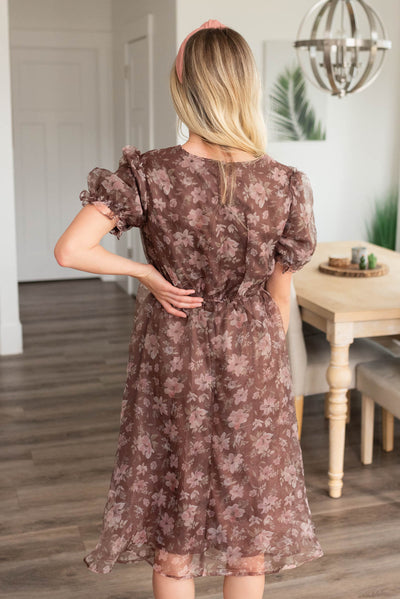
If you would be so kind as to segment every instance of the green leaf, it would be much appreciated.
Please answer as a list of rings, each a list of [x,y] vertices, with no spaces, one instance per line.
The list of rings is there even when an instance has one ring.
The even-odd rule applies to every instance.
[[[306,96],[306,86],[304,77],[301,69],[298,65],[291,68],[285,67],[284,72],[279,75],[272,88],[271,94],[269,95],[271,103],[271,116],[276,129],[277,135],[279,140],[289,140],[293,141],[308,140],[326,140],[326,133],[323,129],[320,121],[316,122],[316,116],[314,110]]]
[[[380,200],[375,199],[375,203],[374,210],[370,224],[365,222],[368,241],[377,245],[390,249],[395,250],[396,240],[397,217],[398,207],[398,201],[399,191],[397,187],[388,190]]]

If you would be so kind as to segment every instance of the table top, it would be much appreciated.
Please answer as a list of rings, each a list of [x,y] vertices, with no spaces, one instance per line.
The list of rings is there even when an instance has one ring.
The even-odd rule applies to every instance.
[[[296,292],[298,304],[316,313],[325,319],[337,322],[352,322],[400,318],[400,253],[362,240],[319,242],[310,262],[299,271],[293,274],[293,280]],[[366,246],[369,253],[373,252],[377,257],[377,262],[387,264],[389,269],[388,273],[382,276],[365,278],[333,276],[320,271],[318,267],[321,262],[328,262],[329,255],[345,255],[351,257],[351,249],[355,246]]]

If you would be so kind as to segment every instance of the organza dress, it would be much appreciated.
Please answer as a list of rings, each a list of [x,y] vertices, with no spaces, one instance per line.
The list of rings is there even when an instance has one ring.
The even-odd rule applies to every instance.
[[[306,174],[265,154],[258,159],[235,163],[236,179],[235,195],[230,206],[220,204],[218,161],[193,155],[179,145],[141,153],[134,145],[124,146],[117,171],[94,167],[88,175],[88,188],[79,193],[82,204],[92,204],[106,215],[118,217],[111,233],[118,238],[131,227],[139,227],[146,257],[172,285],[193,290],[205,300],[201,308],[183,308],[187,318],[170,315],[146,287],[140,284],[136,300],[121,411],[119,436],[99,541],[83,561],[94,573],[109,573],[116,563],[146,561],[160,574],[178,579],[215,575],[255,575],[289,569],[324,555],[314,528],[307,498],[286,340],[281,313],[265,285],[277,261],[294,273],[310,260],[316,245],[312,187]]]

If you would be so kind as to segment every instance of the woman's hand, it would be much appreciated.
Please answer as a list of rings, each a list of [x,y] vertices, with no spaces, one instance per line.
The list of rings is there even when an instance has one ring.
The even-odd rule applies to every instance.
[[[175,309],[173,305],[182,308],[192,308],[201,306],[203,301],[202,297],[186,297],[189,294],[196,291],[192,289],[187,290],[176,287],[166,280],[158,270],[152,264],[146,264],[144,274],[136,275],[139,281],[149,289],[165,309],[169,313],[186,318],[187,316],[185,312]]]

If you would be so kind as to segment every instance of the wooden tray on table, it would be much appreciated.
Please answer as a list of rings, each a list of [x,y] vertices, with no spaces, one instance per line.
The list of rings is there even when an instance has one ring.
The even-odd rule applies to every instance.
[[[371,269],[360,269],[359,265],[354,263],[350,263],[344,266],[333,266],[329,265],[329,262],[323,262],[319,264],[319,270],[327,274],[335,276],[354,277],[364,278],[367,277],[376,277],[385,275],[389,272],[389,268],[387,264],[377,263],[375,268]]]

